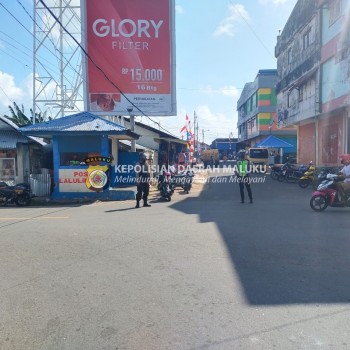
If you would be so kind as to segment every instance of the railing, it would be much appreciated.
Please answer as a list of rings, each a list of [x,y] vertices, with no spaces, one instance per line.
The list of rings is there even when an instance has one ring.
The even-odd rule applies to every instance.
[[[41,169],[41,174],[30,174],[29,181],[29,183],[31,187],[32,194],[35,196],[43,197],[51,195],[50,194],[51,182],[51,178],[48,169]]]

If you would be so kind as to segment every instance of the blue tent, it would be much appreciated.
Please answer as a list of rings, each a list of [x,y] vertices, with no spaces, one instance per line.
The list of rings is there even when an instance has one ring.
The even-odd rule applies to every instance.
[[[294,147],[293,145],[273,135],[268,136],[266,139],[255,145],[255,147],[277,148],[285,148]]]

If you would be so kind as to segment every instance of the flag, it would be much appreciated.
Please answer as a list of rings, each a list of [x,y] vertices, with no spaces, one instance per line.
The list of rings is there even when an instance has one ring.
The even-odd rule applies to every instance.
[[[182,133],[186,130],[187,126],[185,125],[181,128],[180,133]]]
[[[190,123],[188,115],[186,113],[186,121],[185,125],[181,128],[180,133],[183,133],[185,131],[187,132],[189,124]]]
[[[185,125],[181,128],[180,133],[186,132],[185,133],[185,134],[187,142],[186,147],[189,154],[189,160],[191,164],[193,159],[193,154],[194,150],[193,145],[194,134],[192,133],[191,126],[191,122],[187,114],[186,115],[186,120]]]

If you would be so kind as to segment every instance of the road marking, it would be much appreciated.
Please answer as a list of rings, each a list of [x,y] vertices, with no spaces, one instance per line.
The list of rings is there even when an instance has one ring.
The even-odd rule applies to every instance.
[[[20,217],[4,218],[0,218],[0,222],[2,219],[3,221],[14,220],[21,220],[38,219],[67,219],[70,217],[68,216],[63,216],[61,217]]]

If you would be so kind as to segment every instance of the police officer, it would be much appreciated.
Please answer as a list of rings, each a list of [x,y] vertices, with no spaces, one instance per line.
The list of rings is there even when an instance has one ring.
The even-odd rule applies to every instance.
[[[245,159],[245,151],[242,151],[238,153],[238,156],[236,172],[237,180],[239,184],[240,194],[241,198],[241,202],[239,203],[244,203],[245,199],[244,192],[244,187],[245,185],[247,191],[250,202],[251,203],[253,203],[252,193],[250,184],[250,180],[248,171],[249,165],[249,161]]]
[[[149,167],[147,163],[147,159],[146,154],[142,152],[139,156],[139,161],[136,165],[135,171],[136,171],[137,194],[136,195],[136,207],[134,208],[139,208],[141,199],[143,199],[143,207],[150,207],[151,205],[147,203],[149,193],[150,183],[150,174]]]

